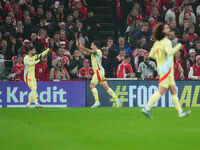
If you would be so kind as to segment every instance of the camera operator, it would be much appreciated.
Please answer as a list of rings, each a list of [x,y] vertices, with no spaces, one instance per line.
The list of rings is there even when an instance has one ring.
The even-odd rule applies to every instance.
[[[143,80],[146,80],[151,79],[149,80],[155,79],[157,75],[156,66],[155,62],[149,59],[149,52],[145,52],[144,57],[144,61],[140,63],[138,69],[138,73],[140,74],[140,78]]]

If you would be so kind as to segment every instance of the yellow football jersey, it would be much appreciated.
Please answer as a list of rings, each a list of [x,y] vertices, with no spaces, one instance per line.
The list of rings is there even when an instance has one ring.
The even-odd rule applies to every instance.
[[[91,54],[91,57],[92,67],[95,74],[97,70],[104,70],[104,69],[101,63],[102,61],[102,54],[101,50],[98,49],[98,51],[97,49],[95,54]]]
[[[44,56],[48,53],[50,49],[49,48],[47,49],[40,54],[36,55],[35,55],[32,57],[31,57],[27,55],[24,57],[24,62],[25,66],[24,73],[24,81],[26,81],[28,76],[30,78],[35,78],[35,65],[40,62],[39,58],[41,55]]]
[[[182,45],[181,44],[177,44],[176,46],[172,48],[172,44],[170,40],[166,37],[159,41],[157,41],[155,42],[150,52],[149,57],[150,57],[156,60],[157,64],[158,75],[159,74],[166,74],[170,69],[170,67],[173,71],[174,61],[174,54],[179,50],[180,50]]]

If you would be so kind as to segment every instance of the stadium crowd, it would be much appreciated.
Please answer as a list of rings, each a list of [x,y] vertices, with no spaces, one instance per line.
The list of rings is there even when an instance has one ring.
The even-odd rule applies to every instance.
[[[26,49],[30,46],[34,46],[38,54],[48,47],[52,50],[45,59],[36,65],[36,77],[38,81],[52,81],[82,79],[91,79],[93,72],[90,61],[90,57],[81,53],[76,46],[77,39],[88,48],[93,40],[99,40],[99,32],[102,26],[96,22],[95,13],[93,10],[88,8],[87,0],[2,0],[0,3],[0,80],[23,81],[23,74],[24,70],[23,57],[27,54]],[[114,35],[110,35],[105,41],[102,41],[102,51],[103,53],[102,64],[105,69],[105,76],[109,78],[133,78],[145,80],[153,80],[158,78],[155,61],[150,59],[148,55],[153,43],[152,32],[153,27],[159,22],[165,22],[170,26],[171,30],[169,37],[174,46],[180,41],[183,45],[183,50],[176,53],[174,61],[175,72],[174,72],[176,80],[200,79],[200,0],[114,0],[109,2],[112,4],[113,16]]]

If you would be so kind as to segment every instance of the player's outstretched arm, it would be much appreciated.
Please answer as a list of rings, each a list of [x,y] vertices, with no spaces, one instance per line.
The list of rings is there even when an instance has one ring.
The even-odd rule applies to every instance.
[[[83,46],[77,39],[76,44],[79,49],[79,50],[83,52],[83,51],[86,52],[90,54],[92,54],[96,53],[96,51],[91,49],[89,49],[84,46]]]
[[[33,59],[36,60],[41,59],[41,57],[43,57],[48,54],[48,52],[51,50],[48,48],[41,53],[33,56]]]
[[[42,57],[43,57],[48,54],[48,53],[50,50],[50,48],[47,48],[46,50],[41,53]]]
[[[165,43],[165,50],[169,55],[173,55],[179,50],[182,48],[182,44],[180,43],[179,42],[176,46],[172,47],[172,44],[170,40],[166,40]]]
[[[36,60],[33,59],[33,60],[30,59],[25,57],[24,60],[24,64],[27,65],[31,66],[36,64],[40,62],[40,59]]]

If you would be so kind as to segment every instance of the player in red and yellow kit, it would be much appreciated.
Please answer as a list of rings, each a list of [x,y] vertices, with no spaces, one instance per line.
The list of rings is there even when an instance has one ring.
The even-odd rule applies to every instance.
[[[30,92],[27,105],[27,107],[30,107],[31,104],[34,100],[34,102],[36,105],[36,107],[40,107],[39,102],[38,104],[37,91],[37,84],[35,76],[35,65],[41,61],[41,57],[43,57],[48,53],[50,49],[48,48],[40,54],[36,55],[35,56],[36,51],[35,48],[31,47],[28,48],[28,53],[24,58],[24,63],[25,67],[24,72],[24,80],[25,82],[31,90],[31,94]]]
[[[103,87],[108,93],[110,95],[113,97],[115,104],[116,102],[116,107],[119,107],[120,105],[120,100],[119,100],[117,95],[114,92],[108,85],[106,79],[104,75],[104,69],[101,63],[102,57],[102,53],[100,49],[100,43],[101,42],[97,41],[92,42],[91,47],[91,49],[85,48],[78,40],[77,42],[77,46],[83,54],[87,53],[91,55],[91,59],[93,71],[94,73],[92,77],[92,79],[90,85],[91,90],[93,95],[95,99],[95,103],[91,106],[91,108],[95,108],[100,106],[99,98],[98,96],[98,92],[96,88],[97,83],[98,84],[101,84]]]
[[[172,44],[168,37],[170,30],[169,26],[165,24],[158,24],[155,28],[153,33],[154,37],[155,41],[156,40],[150,52],[149,56],[157,61],[157,68],[159,76],[159,88],[157,92],[152,95],[152,96],[145,107],[145,108],[142,109],[142,111],[147,117],[151,117],[150,112],[151,109],[153,104],[160,99],[163,94],[169,89],[171,93],[171,98],[174,105],[179,115],[179,117],[183,117],[188,115],[192,111],[188,111],[184,112],[182,109],[177,96],[176,89],[176,85],[174,79],[174,54],[183,47],[180,43],[176,45],[176,46],[172,48]]]

